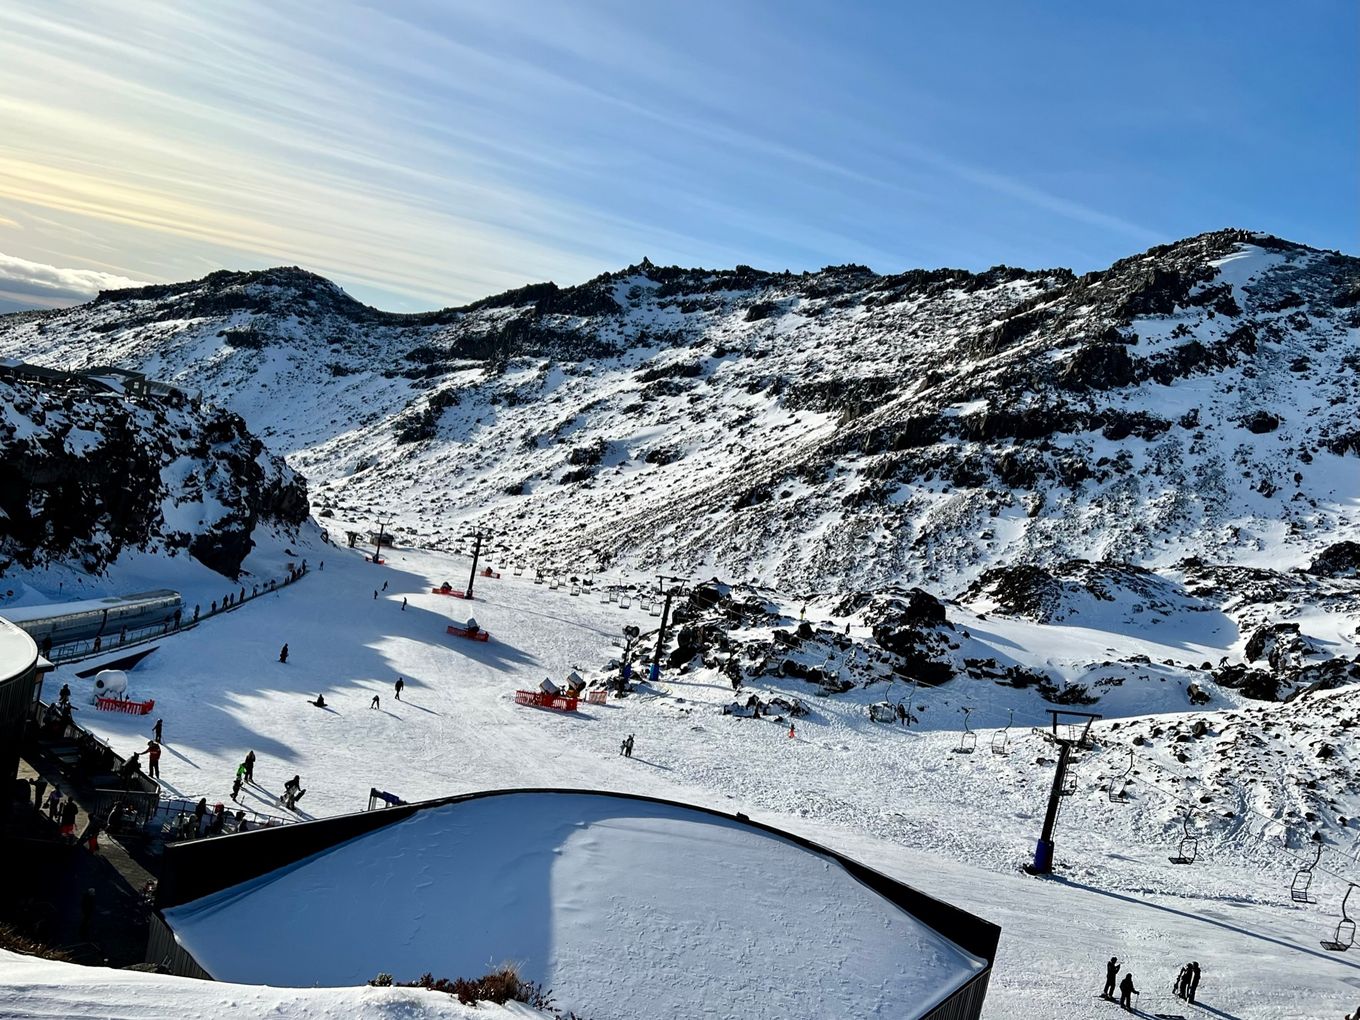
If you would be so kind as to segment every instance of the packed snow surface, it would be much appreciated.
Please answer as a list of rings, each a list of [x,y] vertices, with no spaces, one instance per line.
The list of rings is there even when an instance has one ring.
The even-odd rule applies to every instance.
[[[559,1006],[596,1018],[855,1016],[921,1016],[983,965],[852,877],[836,861],[759,830],[685,808],[609,797],[525,793],[432,808],[273,873],[166,912],[184,946],[218,978],[271,984],[355,985],[381,972],[473,974],[508,959],[552,989]],[[355,911],[355,903],[376,905],[372,911]]]
[[[1205,974],[1200,999],[1228,1016],[1315,1019],[1353,1010],[1360,963],[1317,945],[1333,931],[1353,847],[1344,840],[1360,810],[1347,758],[1318,761],[1314,734],[1338,712],[1354,715],[1359,688],[1345,688],[1290,705],[1233,705],[1195,714],[1211,725],[1204,739],[1180,744],[1169,733],[1189,718],[1183,696],[1129,701],[1120,714],[1169,713],[1099,724],[1100,747],[1078,763],[1078,793],[1064,799],[1057,829],[1059,878],[1041,882],[1017,871],[1032,853],[1052,777],[1053,748],[1028,730],[1048,721],[1030,693],[984,682],[959,681],[915,692],[922,728],[873,723],[864,708],[888,694],[883,684],[828,698],[793,678],[752,681],[760,697],[795,694],[810,706],[790,740],[787,723],[719,715],[732,689],[714,672],[668,673],[654,690],[567,714],[517,706],[512,692],[571,670],[597,676],[624,624],[655,627],[647,613],[531,583],[526,576],[477,580],[474,605],[429,592],[445,580],[461,587],[469,560],[434,552],[395,550],[383,567],[342,549],[305,549],[313,571],[297,584],[167,640],[129,675],[133,697],[154,697],[166,724],[161,770],[166,792],[228,803],[232,775],[246,750],[256,750],[256,784],[243,790],[242,804],[276,814],[284,781],[297,772],[308,790],[298,817],[360,811],[374,785],[412,801],[480,790],[546,786],[632,792],[738,812],[803,835],[1003,927],[986,1017],[999,1019],[1100,1016],[1107,1008],[1095,998],[1105,959],[1117,954],[1134,971],[1145,1009],[1163,997],[1181,964],[1198,959]],[[990,618],[962,621],[1025,661],[1084,659],[1097,641],[1114,658],[1144,647],[1141,636]],[[1292,903],[1288,886],[1307,846],[1269,829],[1252,808],[1285,818],[1321,811],[1330,819],[1314,904]],[[154,719],[93,711],[85,705],[89,683],[63,673],[84,723],[125,753],[143,748]],[[1195,805],[1201,857],[1194,867],[1173,866],[1186,802]],[[1111,804],[1105,788],[1127,766],[1130,732],[1143,739],[1129,800]],[[492,634],[485,645],[446,635],[445,626],[472,614]],[[964,704],[982,735],[976,754],[953,754]],[[813,891],[790,883],[782,908],[795,918]],[[1010,754],[993,755],[989,745],[1013,709]],[[724,867],[708,876],[714,887],[743,896]],[[383,907],[355,896],[349,904],[376,919]],[[619,756],[619,741],[636,734],[634,758]],[[1148,667],[1148,691],[1172,687]],[[595,980],[607,980],[612,963],[590,964]],[[1339,761],[1342,779],[1315,790]],[[398,675],[407,683],[400,702],[393,695]],[[285,640],[291,652],[287,665],[276,660]],[[328,711],[308,704],[324,692]]]

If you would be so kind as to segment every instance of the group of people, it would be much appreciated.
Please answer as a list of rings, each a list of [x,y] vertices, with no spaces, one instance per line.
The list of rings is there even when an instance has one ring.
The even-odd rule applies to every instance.
[[[620,755],[631,758],[633,754],[635,738],[633,734],[629,734],[621,743]]]
[[[253,784],[253,770],[256,757],[254,751],[250,750],[237,768],[233,782],[231,799],[237,802],[243,784],[248,783]]]
[[[1121,981],[1118,977],[1121,966],[1117,957],[1112,957],[1108,962],[1105,982],[1101,997],[1113,1001],[1117,983],[1119,994],[1119,1005],[1130,1012],[1134,1009],[1130,998],[1141,993],[1135,986],[1131,972],[1126,970]],[[1193,1004],[1200,981],[1200,968],[1198,962],[1192,962],[1182,967],[1173,983],[1173,993],[1178,997]]]

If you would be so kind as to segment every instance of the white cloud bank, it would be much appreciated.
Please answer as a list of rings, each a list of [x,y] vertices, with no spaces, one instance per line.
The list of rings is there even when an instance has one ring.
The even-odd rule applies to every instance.
[[[101,290],[143,286],[145,282],[102,271],[52,266],[0,253],[0,312],[24,309],[58,307],[89,301]]]

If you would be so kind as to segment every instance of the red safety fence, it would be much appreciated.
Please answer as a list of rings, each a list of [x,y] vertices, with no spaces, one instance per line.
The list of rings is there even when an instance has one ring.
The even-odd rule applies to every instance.
[[[155,705],[154,699],[143,701],[137,701],[104,697],[97,697],[95,701],[96,707],[101,710],[122,712],[137,715],[147,715],[152,711]]]
[[[515,700],[517,704],[535,707],[540,707],[564,711],[576,711],[578,707],[578,700],[575,696],[553,695],[539,691],[517,690],[515,694]]]

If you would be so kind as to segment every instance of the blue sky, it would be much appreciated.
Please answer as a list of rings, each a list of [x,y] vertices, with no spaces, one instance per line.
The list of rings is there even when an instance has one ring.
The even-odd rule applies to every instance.
[[[1360,166],[1360,6],[1349,0],[1111,4],[1051,2],[906,3],[678,2],[270,4],[6,3],[0,17],[0,308],[67,302],[124,281],[189,279],[215,269],[297,264],[331,277],[360,299],[397,311],[446,306],[544,278],[568,285],[649,256],[654,262],[799,270],[853,261],[886,273],[917,266],[1062,265],[1085,271],[1161,242],[1224,226],[1257,228],[1323,247],[1357,251]]]

